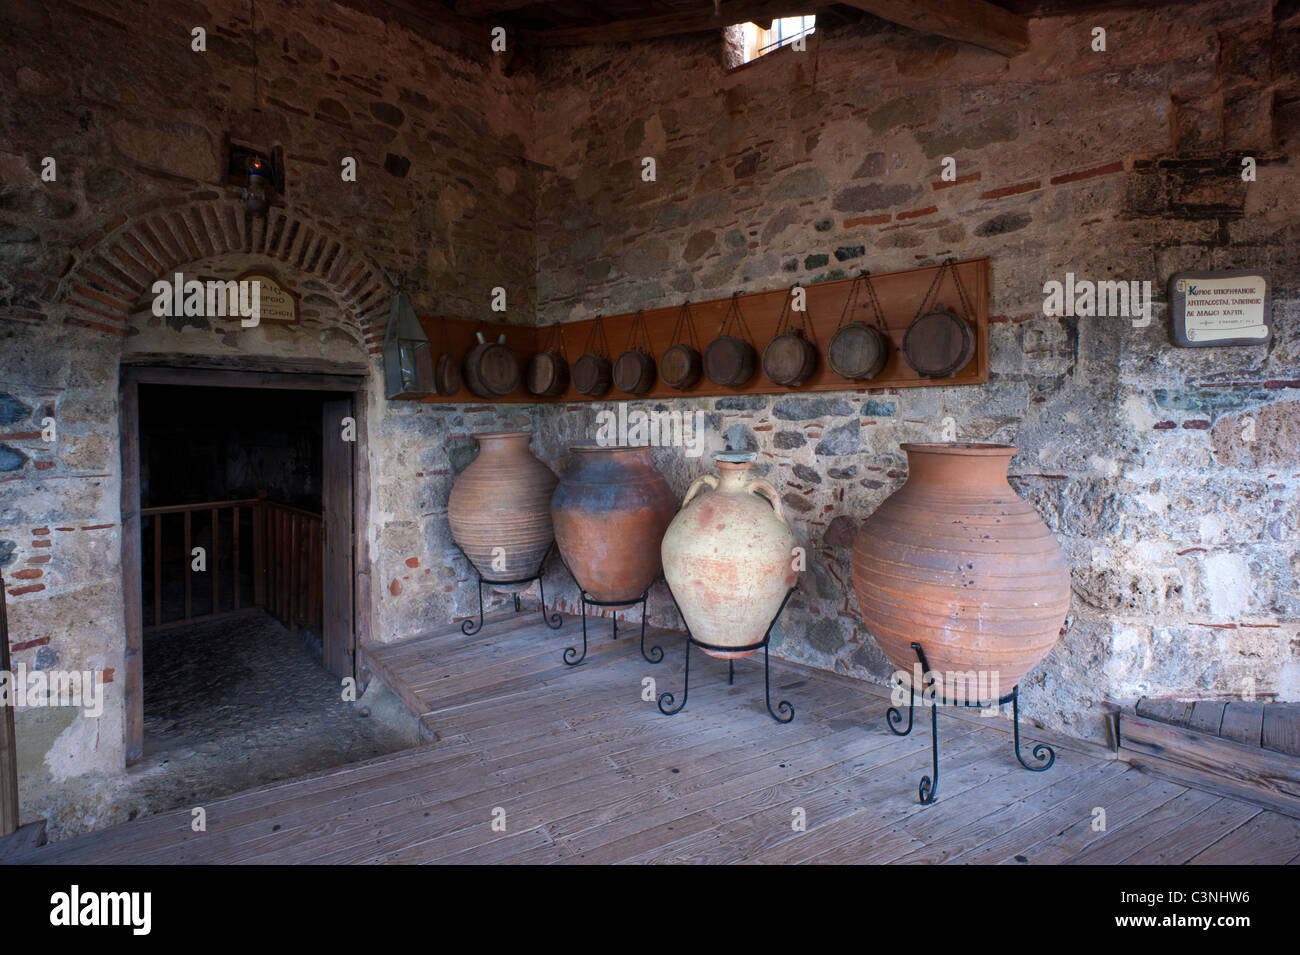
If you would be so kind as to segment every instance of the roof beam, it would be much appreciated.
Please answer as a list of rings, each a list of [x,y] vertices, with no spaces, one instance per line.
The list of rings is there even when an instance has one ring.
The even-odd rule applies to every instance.
[[[523,42],[539,46],[577,46],[590,44],[628,42],[714,30],[738,23],[769,20],[773,18],[814,14],[826,5],[826,0],[736,0],[720,3],[719,12],[715,15],[713,5],[706,0],[697,11],[679,12],[591,26],[523,31],[520,38]]]
[[[455,0],[455,13],[461,16],[476,18],[496,15],[513,11],[537,4],[540,0]]]
[[[432,3],[423,3],[418,0],[334,0],[340,5],[403,27],[442,47],[469,57],[486,58],[491,38],[484,23],[455,15],[451,10]]]
[[[984,0],[837,0],[843,3],[893,23],[915,30],[969,43],[1010,57],[1025,51],[1029,44],[1027,19]]]

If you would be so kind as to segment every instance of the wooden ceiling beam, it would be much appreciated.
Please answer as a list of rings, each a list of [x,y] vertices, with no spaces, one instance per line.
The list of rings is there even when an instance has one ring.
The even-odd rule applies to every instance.
[[[1029,46],[1028,19],[984,0],[838,0],[843,3],[885,20],[921,32],[929,33],[968,43],[997,52],[1009,57],[1025,51]]]
[[[514,11],[519,9],[537,4],[540,0],[456,0],[454,7],[456,14],[464,17],[479,18],[493,16]]]
[[[446,49],[474,58],[483,59],[488,55],[490,38],[484,23],[455,15],[450,9],[418,0],[334,0],[340,5],[403,27]]]
[[[577,46],[590,44],[630,42],[721,29],[726,26],[752,21],[767,21],[773,18],[814,14],[827,5],[825,0],[734,0],[720,4],[719,13],[715,15],[713,5],[705,0],[696,11],[680,12],[590,26],[522,31],[520,38],[523,43],[538,46]]]

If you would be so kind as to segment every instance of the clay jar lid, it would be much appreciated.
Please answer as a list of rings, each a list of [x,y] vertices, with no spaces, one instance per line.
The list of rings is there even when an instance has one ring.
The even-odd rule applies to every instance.
[[[715,452],[712,459],[721,464],[750,464],[757,459],[757,452],[751,451],[738,452],[727,451],[723,452]]]

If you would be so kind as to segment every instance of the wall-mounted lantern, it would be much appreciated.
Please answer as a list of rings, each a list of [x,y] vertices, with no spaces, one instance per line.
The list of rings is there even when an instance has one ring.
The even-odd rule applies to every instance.
[[[268,205],[267,183],[268,179],[268,170],[265,160],[259,156],[253,155],[249,160],[246,172],[247,176],[247,185],[243,194],[245,212],[253,216],[265,216]]]
[[[416,314],[410,299],[404,289],[399,288],[394,296],[383,344],[386,397],[395,398],[413,394],[427,394],[433,392],[433,367],[430,342]]]

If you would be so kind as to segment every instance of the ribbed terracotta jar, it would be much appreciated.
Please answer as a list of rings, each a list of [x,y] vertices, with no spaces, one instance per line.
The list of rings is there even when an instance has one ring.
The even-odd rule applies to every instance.
[[[608,447],[574,446],[550,505],[557,546],[564,561],[581,588],[592,598],[603,603],[634,602],[660,577],[660,541],[677,508],[676,499],[664,477],[652,463],[648,447]]]
[[[1017,495],[1007,482],[1007,468],[1017,449],[1006,444],[902,444],[909,460],[908,480],[863,523],[853,549],[853,578],[864,622],[894,667],[912,674],[917,657],[910,644],[920,642],[931,670],[945,675],[944,693],[975,702],[1006,694],[1052,649],[1066,617],[1070,600],[1070,571],[1060,547],[1036,510]]]
[[[518,431],[475,434],[481,448],[478,457],[456,478],[449,497],[448,512],[452,537],[485,580],[502,582],[521,579],[536,573],[553,539],[549,502],[558,481],[553,472],[529,451],[530,432]]]
[[[664,575],[693,638],[716,647],[744,647],[760,643],[797,576],[793,551],[797,539],[785,520],[776,488],[752,473],[753,453],[726,453],[714,455],[720,475],[703,475],[689,486],[681,509],[664,536],[662,548]],[[704,650],[719,658],[741,658],[757,651]]]

